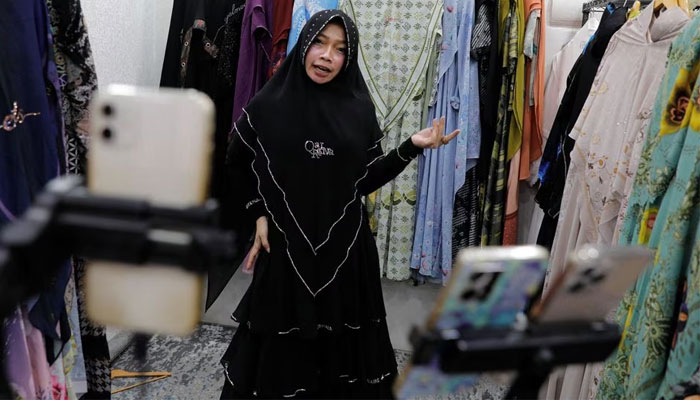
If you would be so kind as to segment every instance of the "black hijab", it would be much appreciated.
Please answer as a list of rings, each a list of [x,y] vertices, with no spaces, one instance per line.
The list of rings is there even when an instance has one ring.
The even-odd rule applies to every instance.
[[[249,104],[238,122],[234,133],[255,155],[252,168],[257,180],[257,188],[269,215],[269,227],[280,231],[285,243],[271,243],[273,253],[277,251],[284,253],[309,293],[315,296],[330,284],[349,257],[363,225],[364,211],[357,185],[363,180],[372,161],[369,151],[378,148],[381,135],[373,105],[357,63],[358,31],[353,21],[341,10],[326,10],[313,15],[303,28],[298,42],[280,69]],[[330,82],[320,85],[310,80],[305,69],[305,56],[314,39],[329,23],[338,21],[344,27],[347,46],[346,60],[340,73]]]

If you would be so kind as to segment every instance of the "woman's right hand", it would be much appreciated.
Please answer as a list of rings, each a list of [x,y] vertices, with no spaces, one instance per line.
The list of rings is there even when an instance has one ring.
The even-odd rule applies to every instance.
[[[270,248],[268,240],[268,226],[267,217],[263,216],[256,220],[256,230],[254,243],[247,257],[247,262],[244,268],[244,272],[252,272],[262,247],[269,253],[270,252]]]

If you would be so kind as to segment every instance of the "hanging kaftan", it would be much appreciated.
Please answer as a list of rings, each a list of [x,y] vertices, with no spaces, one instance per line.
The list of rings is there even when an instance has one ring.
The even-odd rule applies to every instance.
[[[443,22],[443,38],[440,63],[438,92],[434,103],[430,108],[427,123],[442,116],[446,117],[445,133],[460,129],[462,133],[452,142],[436,150],[426,150],[420,160],[418,180],[418,198],[416,227],[411,265],[422,276],[446,282],[452,265],[452,240],[453,208],[457,191],[465,184],[466,172],[473,168],[479,156],[480,140],[480,127],[478,93],[478,66],[476,60],[472,60],[470,47],[474,16],[474,0],[447,0],[444,7]]]
[[[361,50],[358,61],[376,108],[378,120],[385,135],[383,145],[387,150],[398,147],[402,142],[423,128],[423,96],[427,95],[426,75],[439,28],[443,2],[434,0],[377,2],[373,0],[345,0],[340,7],[358,24]],[[394,180],[369,196],[367,205],[372,229],[376,232],[382,275],[394,280],[409,279],[415,220],[417,165],[411,164]]]

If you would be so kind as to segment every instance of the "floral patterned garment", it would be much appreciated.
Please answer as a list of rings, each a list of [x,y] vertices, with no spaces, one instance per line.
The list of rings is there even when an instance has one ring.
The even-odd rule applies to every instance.
[[[479,156],[481,134],[478,95],[478,63],[471,56],[470,47],[474,16],[474,0],[445,0],[442,24],[443,38],[440,57],[438,93],[428,112],[427,124],[443,115],[446,119],[445,132],[460,129],[462,133],[452,142],[436,150],[426,149],[420,159],[418,178],[418,198],[411,268],[418,271],[419,275],[447,283],[453,262],[452,252],[453,216],[456,194],[465,183],[467,172],[474,167]]]
[[[612,38],[603,57],[587,100],[569,137],[575,141],[561,204],[562,208],[553,245],[548,283],[560,274],[570,253],[586,244],[612,245],[612,236],[599,235],[599,229],[608,219],[614,228],[616,217],[606,219],[605,210],[619,210],[619,202],[613,194],[619,173],[630,168],[631,148],[640,135],[644,135],[648,127],[653,104],[663,76],[668,48],[687,22],[689,17],[678,8],[665,11],[650,25],[654,16],[652,7],[648,7],[638,18],[628,21]],[[591,364],[584,366],[567,366],[562,382],[561,398],[588,398],[589,392],[597,391],[596,382],[589,377],[597,375],[598,366]]]
[[[64,122],[67,173],[84,175],[88,142],[89,104],[97,87],[97,78],[87,29],[79,0],[48,0],[47,4],[54,41],[54,54],[60,85],[62,114]],[[65,297],[72,335],[63,352],[63,367],[68,377],[69,391],[78,392],[87,392],[90,398],[109,398],[111,389],[108,346],[105,327],[94,325],[87,317],[84,307],[84,292],[78,289],[83,278],[83,268],[77,268],[84,261],[73,258],[73,275],[67,286]],[[57,368],[59,362],[52,367]]]
[[[700,69],[700,18],[696,17],[674,42],[668,54],[668,67],[658,96],[651,125],[641,156],[620,237],[620,245],[644,244],[656,251],[655,263],[639,278],[635,287],[626,296],[618,310],[617,318],[624,330],[620,347],[606,364],[598,397],[602,399],[613,398],[671,398],[678,386],[691,381],[700,360],[699,336],[700,326],[698,311],[700,307],[700,252],[697,229],[700,212],[698,185],[700,177],[700,87],[697,80]],[[687,295],[683,300],[684,281],[688,282]]]
[[[688,21],[688,17],[681,10],[676,8],[662,14],[654,21],[653,28],[649,28],[653,12],[652,8],[647,8],[638,19],[629,21],[613,36],[600,65],[592,88],[577,122],[569,136],[577,142],[571,154],[571,161],[562,202],[562,207],[552,253],[549,281],[561,272],[569,252],[583,244],[605,243],[598,233],[604,208],[609,201],[616,172],[627,165],[628,157],[620,157],[626,150],[648,126],[654,100],[663,76],[668,49],[673,39]]]
[[[384,133],[383,145],[385,149],[393,149],[422,128],[424,97],[430,94],[433,82],[426,82],[427,70],[433,61],[435,45],[440,27],[443,2],[435,0],[344,0],[340,6],[358,25],[360,37],[359,64],[376,108],[378,122]],[[405,280],[411,277],[410,267],[415,223],[417,165],[413,162],[398,177],[370,196],[367,202],[371,229],[376,232],[382,275],[393,280]]]

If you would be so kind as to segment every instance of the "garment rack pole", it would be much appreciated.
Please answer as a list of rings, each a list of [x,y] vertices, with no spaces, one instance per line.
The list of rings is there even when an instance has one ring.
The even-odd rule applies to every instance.
[[[582,23],[585,24],[590,16],[590,13],[596,9],[599,9],[611,4],[615,7],[622,7],[626,3],[630,5],[634,3],[634,0],[593,0],[583,4],[582,8],[583,16]],[[651,0],[641,0],[640,2],[643,7],[653,2]]]

